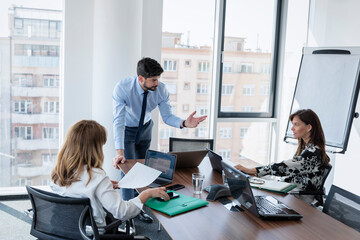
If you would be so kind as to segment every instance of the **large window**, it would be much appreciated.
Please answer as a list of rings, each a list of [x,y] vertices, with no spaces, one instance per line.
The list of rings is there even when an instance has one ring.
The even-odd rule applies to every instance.
[[[258,162],[260,164],[268,164],[270,151],[270,145],[269,143],[271,134],[271,129],[272,123],[260,122],[236,122],[232,123],[226,122],[218,122],[217,124],[216,147],[216,151],[224,151],[224,149],[228,149],[224,154],[228,160],[237,163],[241,163],[241,160],[248,159]]]
[[[10,0],[0,3],[1,16],[0,41],[0,57],[1,61],[0,72],[0,110],[1,114],[0,123],[0,186],[1,193],[6,195],[8,190],[19,186],[23,188],[14,191],[24,191],[24,184],[30,184],[39,186],[50,182],[50,176],[58,151],[60,104],[59,98],[60,94],[59,83],[60,70],[59,59],[61,53],[62,9],[63,0],[45,1],[47,0],[30,1]]]
[[[162,75],[162,81],[166,84],[168,89],[172,89],[170,97],[170,102],[172,106],[176,106],[178,117],[185,119],[196,110],[197,112],[196,116],[207,115],[210,108],[210,99],[212,75],[212,63],[214,31],[214,24],[215,0],[163,0],[163,21],[162,62],[165,71]],[[207,119],[196,128],[190,128],[178,129],[168,126],[161,121],[159,125],[159,145],[161,151],[169,151],[168,142],[170,136],[185,138],[209,138],[209,119]],[[170,84],[175,78],[178,86],[177,91]]]
[[[275,70],[271,76],[269,71],[277,65],[273,63],[277,60],[277,47],[279,32],[279,14],[277,0],[227,0],[225,5],[223,37],[222,44],[222,63],[221,87],[226,89],[221,91],[220,96],[220,100],[219,117],[273,117],[273,92],[275,77]],[[235,87],[235,96],[231,98],[227,97],[228,93],[227,89],[230,84]],[[222,111],[222,106],[234,106],[233,112]],[[248,105],[254,106],[253,111],[249,111],[241,106],[244,102]],[[261,89],[261,94],[258,94],[258,89]],[[263,87],[266,83],[268,88]],[[250,100],[249,96],[253,96]]]

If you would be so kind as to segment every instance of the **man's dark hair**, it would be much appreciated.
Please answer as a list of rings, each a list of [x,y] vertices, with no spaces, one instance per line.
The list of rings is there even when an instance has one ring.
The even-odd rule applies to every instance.
[[[145,58],[143,58],[138,62],[137,67],[137,73],[138,77],[140,75],[146,78],[157,76],[160,76],[163,72],[164,71],[160,64],[155,60],[147,57]]]

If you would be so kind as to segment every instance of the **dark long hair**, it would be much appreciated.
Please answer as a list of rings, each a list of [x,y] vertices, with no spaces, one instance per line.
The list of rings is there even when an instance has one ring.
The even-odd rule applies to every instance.
[[[323,130],[319,119],[316,113],[310,109],[302,109],[297,111],[289,116],[289,120],[292,121],[295,116],[298,116],[302,122],[304,122],[307,126],[309,123],[312,127],[310,134],[310,142],[319,147],[321,151],[322,155],[322,161],[323,165],[327,165],[329,162],[329,158],[325,150],[325,138]],[[297,157],[305,147],[306,143],[305,142],[302,138],[298,138],[298,148],[296,153]]]

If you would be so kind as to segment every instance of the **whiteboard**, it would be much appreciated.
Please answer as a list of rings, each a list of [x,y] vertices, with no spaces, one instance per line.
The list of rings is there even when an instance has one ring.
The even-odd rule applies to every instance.
[[[300,109],[311,109],[319,116],[324,132],[327,146],[340,148],[345,152],[349,136],[357,100],[359,88],[359,76],[360,48],[304,48],[296,86],[295,89],[290,114]],[[291,129],[292,125],[289,120],[284,140],[287,141],[287,138],[294,138]],[[333,49],[341,49],[345,51],[335,50]]]

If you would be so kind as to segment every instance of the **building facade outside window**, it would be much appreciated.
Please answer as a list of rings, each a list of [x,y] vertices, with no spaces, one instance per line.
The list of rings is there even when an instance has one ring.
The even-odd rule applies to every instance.
[[[207,61],[201,61],[200,63],[199,61],[198,70],[200,72],[208,72],[209,70],[209,62]]]
[[[177,71],[177,61],[175,60],[164,60],[164,66],[163,64],[164,71]]]
[[[55,161],[46,161],[50,163],[43,167],[44,160],[43,155],[50,154],[52,159],[56,159],[58,150],[60,107],[60,90],[59,85],[62,24],[62,0],[53,0],[50,5],[47,1],[27,1],[20,4],[18,0],[11,0],[0,4],[2,12],[7,12],[7,21],[2,22],[4,28],[0,30],[0,84],[0,96],[1,100],[0,111],[4,114],[0,120],[0,126],[11,126],[0,130],[0,151],[1,155],[0,170],[0,188],[24,187],[26,183],[39,186],[49,182],[51,170]],[[6,195],[5,190],[0,192]],[[5,3],[9,2],[8,7]]]

